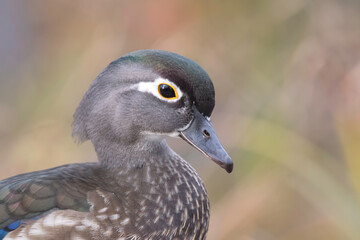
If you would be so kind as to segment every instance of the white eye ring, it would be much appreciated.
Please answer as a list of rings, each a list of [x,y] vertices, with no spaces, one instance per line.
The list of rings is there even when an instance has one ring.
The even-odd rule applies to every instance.
[[[160,99],[167,102],[175,102],[179,100],[183,95],[183,94],[179,87],[175,84],[168,80],[163,78],[158,78],[151,82],[141,82],[136,85],[136,89],[139,91],[143,92],[150,93],[159,99]],[[168,85],[174,89],[175,93],[176,96],[171,98],[166,98],[161,95],[159,91],[159,86],[160,84],[164,84]]]

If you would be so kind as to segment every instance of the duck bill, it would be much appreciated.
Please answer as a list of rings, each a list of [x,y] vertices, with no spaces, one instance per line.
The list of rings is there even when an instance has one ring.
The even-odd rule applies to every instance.
[[[233,162],[232,160],[223,147],[218,139],[214,129],[210,121],[208,120],[194,107],[194,118],[190,126],[185,130],[180,132],[180,137],[190,144],[223,168],[229,173],[231,173],[233,169]]]

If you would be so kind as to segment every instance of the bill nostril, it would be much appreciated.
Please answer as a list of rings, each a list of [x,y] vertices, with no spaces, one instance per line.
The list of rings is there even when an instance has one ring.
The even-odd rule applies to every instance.
[[[202,131],[204,132],[203,133],[204,137],[209,138],[210,138],[210,134],[206,129]]]

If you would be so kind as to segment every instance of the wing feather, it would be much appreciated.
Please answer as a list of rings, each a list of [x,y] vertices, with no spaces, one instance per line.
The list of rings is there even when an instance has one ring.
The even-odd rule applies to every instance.
[[[74,164],[66,165],[46,170],[29,173],[19,175],[0,181],[0,229],[4,228],[10,224],[18,220],[33,218],[53,209],[70,209],[78,211],[89,211],[90,206],[87,200],[87,193],[95,189],[99,186],[97,176],[101,169],[97,163],[84,163],[80,164]]]

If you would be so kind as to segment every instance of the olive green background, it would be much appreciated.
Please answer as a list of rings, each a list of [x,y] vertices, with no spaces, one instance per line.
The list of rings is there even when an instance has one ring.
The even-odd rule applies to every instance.
[[[168,139],[174,149],[197,169],[206,184],[211,202],[211,221],[208,240],[272,240],[277,239],[306,240],[360,239],[360,9],[360,0],[279,0],[185,1],[177,0],[133,1],[87,0],[80,1],[0,0],[0,179],[21,173],[48,168],[63,164],[97,160],[90,142],[76,145],[71,137],[72,114],[90,83],[109,62],[130,51],[151,48],[172,51],[193,59],[206,69],[214,82],[216,93],[216,106],[212,116],[212,121],[222,143],[234,160],[235,168],[230,175],[180,139]]]

